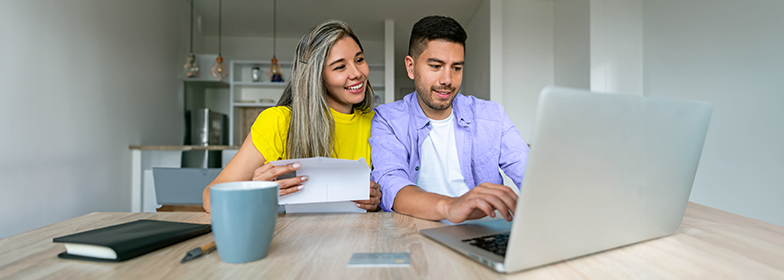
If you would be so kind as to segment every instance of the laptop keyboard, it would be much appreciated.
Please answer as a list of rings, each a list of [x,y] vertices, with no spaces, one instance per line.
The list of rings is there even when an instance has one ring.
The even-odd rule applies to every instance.
[[[498,234],[466,239],[462,240],[462,242],[466,242],[471,245],[476,246],[501,256],[505,256],[507,246],[510,232]]]

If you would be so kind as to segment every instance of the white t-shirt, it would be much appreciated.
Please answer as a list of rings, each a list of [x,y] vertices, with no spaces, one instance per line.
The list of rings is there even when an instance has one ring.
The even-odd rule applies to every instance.
[[[452,197],[457,197],[462,195],[469,191],[459,165],[458,157],[454,133],[453,112],[449,117],[443,120],[430,120],[431,130],[421,145],[421,159],[420,170],[416,182],[417,186],[426,191]]]

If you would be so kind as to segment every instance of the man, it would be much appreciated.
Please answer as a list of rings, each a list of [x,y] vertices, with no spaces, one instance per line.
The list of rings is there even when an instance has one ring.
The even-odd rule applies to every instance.
[[[377,107],[370,138],[373,167],[372,178],[380,185],[382,193],[382,209],[431,220],[447,219],[456,223],[488,216],[495,217],[496,209],[510,222],[518,198],[513,190],[503,185],[499,167],[520,187],[528,152],[528,148],[500,104],[458,94],[462,81],[466,33],[459,23],[449,17],[427,16],[414,25],[409,44],[409,55],[404,59],[408,76],[415,81],[416,92],[407,95],[403,100]]]

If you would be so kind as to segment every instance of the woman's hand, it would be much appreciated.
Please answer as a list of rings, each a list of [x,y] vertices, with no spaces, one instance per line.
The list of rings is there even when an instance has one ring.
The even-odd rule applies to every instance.
[[[252,181],[274,181],[278,183],[280,187],[280,196],[281,196],[293,193],[303,189],[302,183],[310,179],[307,175],[288,178],[282,178],[277,180],[280,176],[297,170],[301,167],[299,163],[295,163],[282,166],[276,166],[268,163],[256,169],[253,174]]]
[[[381,200],[382,194],[380,190],[380,186],[376,183],[370,180],[370,199],[366,200],[354,201],[358,207],[364,209],[369,211],[367,212],[373,212],[381,210],[379,206]]]

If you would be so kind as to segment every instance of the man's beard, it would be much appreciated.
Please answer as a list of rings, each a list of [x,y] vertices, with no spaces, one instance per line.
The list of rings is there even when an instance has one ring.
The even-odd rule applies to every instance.
[[[439,110],[437,111],[445,110],[451,107],[453,101],[457,94],[452,95],[448,101],[444,103],[439,103],[435,101],[434,96],[435,94],[432,93],[433,90],[448,90],[451,92],[457,91],[455,89],[450,87],[448,88],[441,88],[439,89],[431,87],[429,91],[424,94],[425,92],[420,92],[425,95],[422,95],[422,100],[425,105],[434,110]]]
[[[453,101],[457,94],[452,94],[448,102],[444,103],[437,103],[434,98],[435,94],[431,91],[438,90],[447,90],[454,93],[458,90],[450,86],[451,87],[443,87],[439,88],[433,87],[424,87],[416,86],[417,92],[424,104],[430,108],[438,111],[445,110],[451,107]],[[428,91],[424,91],[425,88],[428,88]]]

